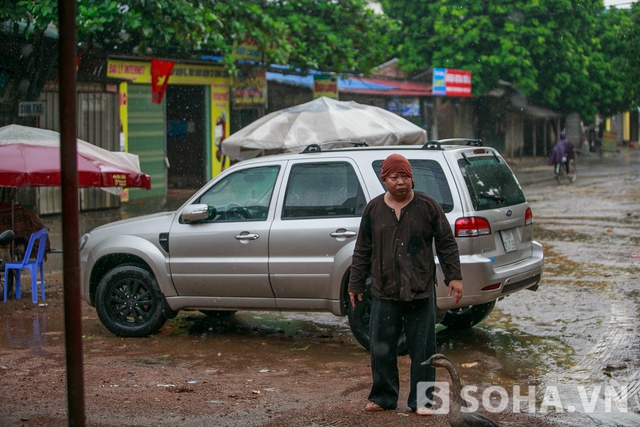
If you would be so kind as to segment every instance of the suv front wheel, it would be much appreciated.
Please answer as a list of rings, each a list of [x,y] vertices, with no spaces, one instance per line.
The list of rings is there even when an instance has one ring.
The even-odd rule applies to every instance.
[[[129,337],[141,337],[150,335],[158,331],[163,325],[167,319],[165,313],[166,303],[154,276],[146,270],[137,266],[129,265],[121,265],[110,270],[99,282],[96,292],[96,310],[101,321],[111,332],[118,336]]]

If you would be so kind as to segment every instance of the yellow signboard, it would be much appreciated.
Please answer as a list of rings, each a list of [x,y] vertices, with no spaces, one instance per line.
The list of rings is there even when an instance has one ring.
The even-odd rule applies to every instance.
[[[233,96],[234,108],[240,109],[243,108],[250,108],[265,107],[267,100],[267,89],[266,68],[259,66],[240,66],[238,75],[233,81]]]
[[[229,81],[229,76],[225,71],[224,67],[216,66],[193,64],[175,63],[169,80],[169,84],[180,84],[187,85],[192,84],[196,85],[211,84],[215,81],[222,79]],[[117,60],[109,60],[107,66],[107,77],[115,78],[129,81],[133,83],[151,83],[151,67],[150,62],[129,61]]]
[[[128,82],[122,82],[119,86],[119,105],[120,127],[119,133],[120,141],[120,151],[129,152],[128,147],[128,137],[129,133],[128,128]],[[120,197],[121,202],[129,202],[129,189],[124,187]]]
[[[617,137],[617,133],[615,132],[610,132],[607,131],[603,132],[602,142],[602,146],[601,148],[603,152],[615,152],[616,148]]]
[[[261,50],[259,44],[254,40],[248,37],[239,43],[235,41],[233,46],[232,55],[235,60],[249,60],[259,62],[261,59]]]
[[[228,119],[229,115],[229,95],[231,79],[223,67],[206,65],[175,63],[169,78],[168,85],[204,85],[210,88],[210,120],[212,131],[210,145],[211,149],[210,168],[212,177],[224,170],[230,165],[230,159],[221,153],[221,147],[225,138],[230,134]],[[114,60],[109,60],[107,66],[107,77],[125,80],[130,83],[141,84],[151,84],[151,62]],[[127,83],[120,85],[120,113],[122,125],[123,144],[127,152],[128,127],[127,98]]]
[[[338,99],[338,79],[336,75],[314,75],[313,92],[314,99],[321,97],[326,97],[334,99]]]

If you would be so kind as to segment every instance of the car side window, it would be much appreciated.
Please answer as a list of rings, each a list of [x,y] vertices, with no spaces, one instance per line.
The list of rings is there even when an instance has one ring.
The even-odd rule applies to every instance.
[[[292,167],[287,185],[282,215],[282,219],[295,219],[361,216],[366,204],[365,197],[358,178],[351,164],[344,162],[329,162],[327,163],[301,163]]]
[[[415,186],[415,190],[421,191],[433,197],[441,206],[445,213],[453,211],[453,199],[448,181],[441,166],[437,161],[431,160],[417,160],[409,159],[414,177]],[[378,160],[373,163],[373,168],[378,178],[381,172],[383,160]],[[381,185],[386,189],[384,182],[380,180]]]
[[[194,203],[208,204],[209,208],[209,219],[205,222],[240,221],[266,221],[274,187],[279,170],[279,166],[267,166],[241,170],[227,176],[213,186]]]

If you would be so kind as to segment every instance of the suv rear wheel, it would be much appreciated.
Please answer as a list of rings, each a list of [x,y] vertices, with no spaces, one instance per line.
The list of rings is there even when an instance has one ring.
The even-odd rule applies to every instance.
[[[146,270],[137,266],[129,265],[123,265],[111,269],[99,282],[96,292],[96,305],[97,313],[102,323],[114,334],[125,337],[140,337],[147,336],[156,332],[161,328],[167,319],[165,312],[166,303],[154,276]]]
[[[356,307],[352,307],[347,293],[348,315],[350,328],[355,338],[366,350],[370,350],[369,324],[371,315],[371,304],[370,279],[368,279],[366,288],[362,295],[362,301],[356,300]],[[398,355],[408,355],[408,347],[404,330],[403,330],[398,341]]]
[[[471,328],[479,323],[489,316],[493,309],[496,301],[495,300],[482,304],[464,307],[452,310],[447,310],[444,319],[442,319],[441,324],[448,327],[449,329],[458,330]]]

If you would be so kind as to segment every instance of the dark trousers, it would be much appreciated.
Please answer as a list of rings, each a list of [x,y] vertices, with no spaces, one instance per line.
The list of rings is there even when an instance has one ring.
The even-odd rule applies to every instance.
[[[370,350],[373,385],[368,399],[386,409],[396,409],[399,391],[399,379],[397,361],[397,346],[398,340],[404,325],[411,362],[410,390],[407,404],[414,412],[417,408],[417,383],[423,381],[435,381],[435,367],[420,365],[436,352],[436,337],[435,328],[436,318],[435,289],[433,289],[432,297],[408,302],[402,301],[378,299],[372,296],[370,328]]]

